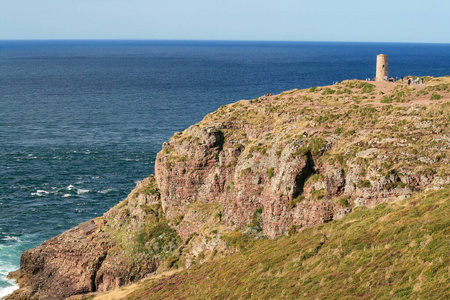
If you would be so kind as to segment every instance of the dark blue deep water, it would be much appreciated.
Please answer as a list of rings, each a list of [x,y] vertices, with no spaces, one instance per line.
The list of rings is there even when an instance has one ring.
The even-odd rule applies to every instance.
[[[22,252],[82,222],[102,214],[125,197],[138,181],[153,173],[154,159],[161,146],[174,132],[183,130],[223,104],[254,98],[266,93],[279,93],[285,90],[330,84],[347,79],[375,77],[376,55],[382,53],[389,55],[390,76],[423,75],[441,76],[450,75],[450,44],[323,43],[309,42],[217,42],[181,41],[0,41],[0,297],[12,289],[12,283],[5,279],[7,272],[17,269]]]

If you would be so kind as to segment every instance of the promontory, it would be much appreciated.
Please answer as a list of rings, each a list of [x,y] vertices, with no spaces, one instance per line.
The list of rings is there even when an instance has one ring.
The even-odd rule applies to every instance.
[[[156,158],[154,174],[138,183],[128,197],[102,216],[83,223],[22,254],[20,270],[11,273],[21,287],[6,299],[88,299],[135,282],[140,284],[114,292],[110,298],[147,299],[179,299],[304,298],[388,299],[392,298],[443,299],[450,294],[449,244],[450,164],[450,77],[425,77],[417,84],[348,80],[328,86],[286,91],[278,95],[261,97],[225,105],[182,132],[175,133],[162,147]]]

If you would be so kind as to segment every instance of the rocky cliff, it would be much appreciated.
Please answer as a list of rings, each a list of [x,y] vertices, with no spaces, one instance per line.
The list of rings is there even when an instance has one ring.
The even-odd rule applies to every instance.
[[[399,83],[347,81],[332,86],[288,91],[279,95],[241,101],[225,106],[206,116],[204,120],[173,136],[162,148],[156,159],[155,174],[139,183],[129,196],[102,217],[84,223],[24,253],[19,271],[12,274],[22,287],[8,299],[61,299],[70,295],[111,289],[137,280],[155,272],[176,267],[186,267],[229,254],[246,245],[241,242],[263,237],[272,238],[340,218],[357,206],[372,206],[381,202],[391,202],[409,197],[418,191],[441,188],[450,183],[449,153],[450,149],[450,78],[427,78],[426,84],[411,86]]]

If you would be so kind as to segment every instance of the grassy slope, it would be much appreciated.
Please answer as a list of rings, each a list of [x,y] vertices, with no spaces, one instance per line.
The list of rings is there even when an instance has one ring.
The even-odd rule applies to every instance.
[[[137,299],[188,298],[195,299],[218,298],[257,298],[261,299],[282,298],[308,298],[333,299],[343,297],[347,299],[399,298],[430,299],[444,298],[450,295],[450,214],[450,186],[442,190],[425,193],[398,203],[379,205],[372,209],[360,207],[343,219],[308,229],[289,237],[285,236],[272,240],[258,241],[254,246],[218,261],[212,261],[204,264],[161,279],[145,281],[134,293],[128,295],[128,299]]]

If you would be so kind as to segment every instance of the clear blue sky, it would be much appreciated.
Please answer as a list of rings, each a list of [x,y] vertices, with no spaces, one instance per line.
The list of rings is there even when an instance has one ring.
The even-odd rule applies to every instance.
[[[157,0],[0,0],[0,39],[159,39],[238,40],[328,41],[416,42],[450,43],[450,0],[444,0],[301,0]]]

